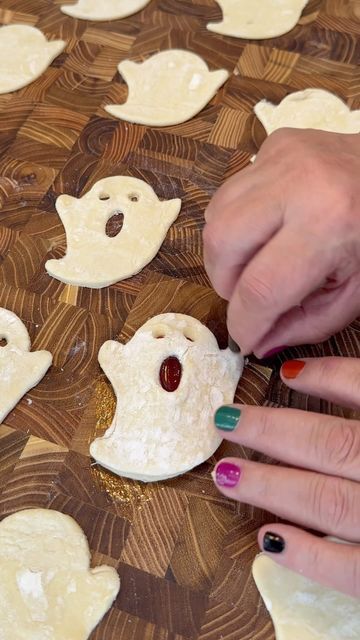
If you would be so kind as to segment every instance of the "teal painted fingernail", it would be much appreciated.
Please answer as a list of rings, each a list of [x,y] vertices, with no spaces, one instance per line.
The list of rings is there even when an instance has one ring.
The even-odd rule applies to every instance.
[[[222,406],[216,411],[215,416],[215,424],[218,429],[225,431],[230,432],[234,431],[238,424],[241,415],[241,411],[237,408],[232,406]]]

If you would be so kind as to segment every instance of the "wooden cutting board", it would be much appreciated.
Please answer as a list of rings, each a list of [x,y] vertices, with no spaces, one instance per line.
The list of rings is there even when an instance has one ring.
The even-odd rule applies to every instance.
[[[118,337],[125,342],[150,315],[171,310],[190,314],[207,323],[223,345],[226,340],[224,305],[212,291],[202,265],[201,234],[204,208],[222,181],[246,165],[264,139],[264,132],[251,109],[263,97],[277,102],[289,92],[315,86],[335,91],[353,108],[360,108],[360,0],[310,0],[299,24],[289,35],[259,43],[216,36],[205,29],[206,22],[220,19],[220,10],[213,0],[153,0],[144,11],[125,20],[106,23],[77,22],[59,12],[63,0],[1,0],[0,23],[24,23],[37,26],[50,38],[65,38],[67,47],[40,79],[21,91],[0,98],[0,305],[17,313],[28,327],[34,348],[52,351],[55,363],[43,381],[17,405],[0,428],[0,516],[34,506],[58,509],[75,517],[89,538],[94,564],[106,563],[118,568],[123,587],[113,608],[91,637],[96,640],[272,640],[272,625],[251,579],[250,567],[257,550],[256,532],[260,524],[273,520],[268,514],[244,505],[234,504],[217,493],[209,474],[213,464],[221,455],[239,453],[235,446],[224,445],[212,460],[179,479],[146,487],[111,475],[90,464],[87,445],[96,432],[109,424],[115,404],[112,393],[96,361],[99,348],[106,339]],[[182,197],[182,213],[170,231],[158,256],[141,274],[125,282],[99,291],[66,286],[49,277],[43,269],[46,259],[64,254],[65,235],[54,207],[55,198],[63,192],[79,196],[100,178],[120,173],[148,180],[162,198]],[[159,130],[116,121],[103,110],[105,104],[126,98],[127,89],[117,72],[117,64],[127,57],[137,60],[170,47],[184,47],[203,56],[212,68],[224,67],[234,74],[210,104],[189,123]],[[277,371],[285,356],[337,354],[359,355],[359,324],[355,324],[323,346],[290,351],[264,366],[253,361],[246,370],[237,398],[243,402],[307,408],[343,414],[339,408],[291,393],[280,383]],[[252,451],[240,453],[257,461],[265,459]]]

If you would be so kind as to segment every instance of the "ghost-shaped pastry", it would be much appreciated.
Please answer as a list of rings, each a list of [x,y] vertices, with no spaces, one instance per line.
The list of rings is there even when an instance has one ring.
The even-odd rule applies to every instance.
[[[276,37],[287,33],[295,27],[308,0],[216,0],[223,12],[223,18],[221,22],[217,23],[209,23],[206,28],[213,32],[233,37],[249,39],[263,39]]]
[[[326,131],[349,134],[360,132],[360,110],[352,110],[339,98],[330,92],[320,89],[306,89],[306,90],[293,93],[284,98],[279,105],[275,105],[265,100],[260,101],[253,109],[269,135],[277,129],[285,127],[318,129]]]
[[[32,26],[17,24],[13,24],[0,27],[0,94],[15,91],[29,84],[42,75],[42,74],[56,57],[62,52],[66,44],[63,40],[48,41],[42,32],[38,29]]]
[[[116,570],[107,566],[100,566],[90,570],[90,554],[87,540],[82,530],[72,518],[57,511],[42,509],[30,509],[15,513],[4,519],[0,524],[0,638],[8,640],[20,640],[24,638],[40,640],[86,640],[113,602],[119,590],[120,582]]]
[[[146,6],[152,0],[78,0],[76,4],[69,5],[65,4],[61,6],[61,11],[66,14],[74,18],[95,21],[101,21],[121,19],[132,15],[138,12]]]
[[[201,57],[189,51],[173,49],[155,54],[142,63],[138,63],[128,60],[121,62],[118,67],[120,73],[128,84],[129,92],[127,102],[121,105],[106,106],[106,111],[118,118],[135,123],[153,126],[166,126],[182,123],[190,119],[197,114],[206,106],[229,76],[228,72],[224,69],[209,71],[208,66]]]
[[[256,584],[273,621],[276,634],[276,640],[347,640],[360,638],[360,601],[344,594],[325,587],[311,580],[280,565],[264,554],[259,554],[253,564],[253,574]]]
[[[23,396],[28,391],[39,383],[52,363],[52,355],[47,351],[30,352],[31,343],[27,329],[20,319],[13,312],[0,307],[0,342],[5,341],[4,345],[0,347],[0,424]]]
[[[181,207],[181,199],[160,201],[151,186],[141,180],[132,177],[116,176],[100,180],[80,199],[65,195],[60,196],[56,202],[56,207],[66,231],[67,249],[65,257],[47,261],[45,267],[50,275],[66,283],[93,288],[105,287],[136,274],[155,257],[171,225],[178,215]],[[115,214],[123,214],[123,225],[119,233],[112,238],[106,234],[106,224]]]
[[[214,413],[222,404],[232,403],[245,362],[240,354],[220,349],[212,332],[198,320],[183,314],[167,313],[152,318],[142,326],[125,346],[115,341],[105,342],[99,352],[99,363],[113,386],[117,400],[116,412],[112,423],[103,437],[97,439],[91,444],[90,453],[98,463],[119,475],[145,482],[167,479],[183,473],[207,460],[218,447],[222,439],[212,425]]]

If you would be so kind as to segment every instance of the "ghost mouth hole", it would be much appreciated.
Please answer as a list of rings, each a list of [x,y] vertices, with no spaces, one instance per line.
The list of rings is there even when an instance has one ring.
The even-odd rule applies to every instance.
[[[119,234],[122,229],[124,221],[124,217],[123,213],[119,211],[115,211],[107,222],[105,230],[107,236],[111,238],[115,237]]]
[[[106,201],[110,199],[110,195],[106,193],[101,193],[99,196],[99,200],[104,201]]]
[[[8,343],[6,339],[6,338],[0,336],[0,348],[2,347],[6,347],[6,346]]]
[[[181,380],[182,374],[182,367],[180,362],[176,356],[170,356],[163,361],[160,368],[159,375],[159,380],[161,385],[164,390],[168,392],[172,392],[176,391],[179,386]]]
[[[140,198],[138,194],[134,193],[132,193],[128,195],[129,200],[132,202],[138,202]]]

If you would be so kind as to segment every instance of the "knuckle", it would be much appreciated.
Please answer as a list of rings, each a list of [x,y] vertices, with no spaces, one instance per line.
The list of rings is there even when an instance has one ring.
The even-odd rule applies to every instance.
[[[275,300],[274,292],[266,277],[260,273],[252,271],[245,272],[240,281],[239,294],[243,306],[251,308],[261,307],[268,308]]]
[[[324,453],[333,470],[337,472],[344,471],[360,460],[360,442],[356,432],[352,424],[345,420],[341,420],[337,419],[335,423],[328,427],[325,439]]]
[[[350,512],[350,503],[349,490],[346,483],[342,480],[336,478],[328,477],[317,474],[313,477],[310,495],[310,502],[313,514],[319,529],[325,532],[335,534],[340,531]]]

